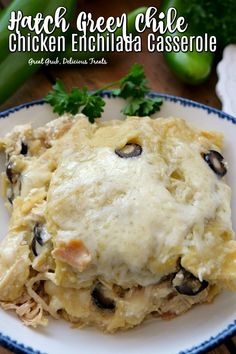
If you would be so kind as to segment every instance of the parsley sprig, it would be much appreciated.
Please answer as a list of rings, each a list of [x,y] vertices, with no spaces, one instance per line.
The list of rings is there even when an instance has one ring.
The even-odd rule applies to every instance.
[[[118,81],[113,82],[94,92],[89,92],[85,86],[83,89],[73,88],[71,92],[67,93],[63,84],[61,81],[57,81],[53,88],[45,98],[45,101],[53,107],[53,111],[61,115],[66,112],[68,113],[75,114],[80,112],[86,115],[91,123],[94,123],[95,119],[101,117],[104,110],[105,102],[100,95],[103,90],[109,88],[118,86],[118,88],[112,90],[113,95],[125,99],[127,102],[125,106],[122,110],[123,113],[128,116],[138,116],[142,117],[151,115],[160,110],[160,107],[162,103],[162,99],[158,98],[151,98],[146,95],[151,91],[146,85],[147,81],[144,71],[143,66],[139,64],[134,64],[127,75]]]
[[[45,101],[53,107],[53,111],[61,115],[67,112],[67,113],[76,114],[80,112],[86,115],[91,123],[94,123],[95,119],[101,117],[105,103],[102,97],[90,93],[86,87],[81,89],[73,88],[69,94],[65,90],[64,84],[58,80],[53,87],[53,90],[49,92],[47,96],[45,97]]]

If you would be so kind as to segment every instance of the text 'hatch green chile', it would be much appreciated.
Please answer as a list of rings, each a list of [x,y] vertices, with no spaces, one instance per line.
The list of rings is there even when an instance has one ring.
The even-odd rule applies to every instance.
[[[71,47],[72,46],[68,45],[65,53],[59,53],[59,59],[61,59],[64,57],[68,58],[72,57],[75,60],[84,60],[88,59],[92,57],[96,59],[102,58],[105,54],[106,55],[110,53],[108,51],[100,52],[96,50],[91,53],[89,53],[85,51],[72,51]],[[134,34],[138,33],[135,27],[135,21],[138,14],[145,14],[147,10],[147,7],[142,7],[135,9],[127,14],[127,33],[130,34],[130,33]],[[114,33],[115,37],[122,36],[123,33],[122,28],[117,28],[117,29]],[[81,34],[75,29],[71,28],[69,31],[72,35],[72,33],[76,33]],[[104,32],[100,34],[105,37],[109,34],[108,31]]]
[[[212,68],[214,57],[214,53],[208,52],[197,52],[195,49],[191,52],[165,52],[164,56],[170,68],[178,78],[184,82],[189,84],[196,85],[201,83],[205,81],[209,76]],[[161,7],[160,11],[167,12],[168,8],[172,7],[176,8],[178,12],[178,16],[181,16],[183,10],[182,8],[183,4],[182,0],[164,0]],[[185,33],[178,33],[176,32],[172,34],[166,32],[166,35],[177,35],[181,36],[185,35],[189,36],[195,34],[190,31],[191,25],[190,23],[187,30]]]

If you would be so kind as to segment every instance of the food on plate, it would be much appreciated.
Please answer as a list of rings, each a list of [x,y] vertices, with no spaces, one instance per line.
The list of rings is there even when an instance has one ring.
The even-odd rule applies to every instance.
[[[230,204],[231,191],[224,179],[228,167],[222,155],[223,137],[218,133],[197,130],[178,118],[161,118],[157,119],[130,117],[125,120],[98,121],[92,125],[82,113],[75,116],[66,114],[41,128],[33,129],[30,124],[15,127],[1,142],[1,147],[6,153],[6,171],[3,175],[3,190],[11,216],[8,234],[1,244],[0,253],[0,301],[4,310],[13,309],[26,325],[46,325],[48,314],[56,318],[63,318],[79,327],[91,325],[109,333],[132,328],[152,316],[170,319],[185,312],[196,304],[211,302],[221,290],[234,288],[234,281],[236,277],[236,243],[233,239]]]

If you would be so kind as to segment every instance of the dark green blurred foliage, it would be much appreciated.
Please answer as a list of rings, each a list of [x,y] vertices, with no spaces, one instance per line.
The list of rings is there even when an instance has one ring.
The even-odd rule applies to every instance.
[[[223,49],[227,45],[231,43],[236,43],[236,0],[183,0],[183,14],[187,19],[192,28],[193,28],[201,34],[204,33],[208,33],[217,37],[217,41],[219,49]]]

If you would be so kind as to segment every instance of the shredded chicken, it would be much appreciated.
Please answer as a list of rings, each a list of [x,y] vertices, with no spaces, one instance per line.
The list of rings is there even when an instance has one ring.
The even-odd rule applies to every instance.
[[[56,258],[76,268],[81,272],[86,269],[86,268],[91,261],[91,256],[86,248],[84,244],[81,240],[70,240],[69,242],[65,243],[66,242],[61,243],[61,245],[52,252],[52,255]]]
[[[35,327],[38,325],[46,326],[48,324],[48,320],[45,318],[43,309],[42,305],[34,301],[26,291],[22,296],[18,298],[13,302],[0,302],[1,307],[5,310],[14,310],[19,318],[22,320],[25,325]]]

